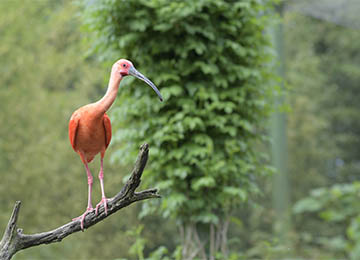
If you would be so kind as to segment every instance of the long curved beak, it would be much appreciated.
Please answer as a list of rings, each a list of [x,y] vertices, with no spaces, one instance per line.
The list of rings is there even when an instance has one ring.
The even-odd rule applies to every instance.
[[[164,101],[163,100],[162,96],[157,88],[149,79],[139,72],[132,66],[129,70],[129,74],[145,82],[150,86],[152,87],[152,88],[156,93],[159,97],[160,101]]]

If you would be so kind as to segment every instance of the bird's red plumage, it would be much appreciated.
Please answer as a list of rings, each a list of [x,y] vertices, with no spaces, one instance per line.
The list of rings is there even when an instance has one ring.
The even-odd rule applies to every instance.
[[[70,119],[69,126],[69,137],[72,148],[76,151],[75,146],[75,139],[78,125],[79,119],[75,113],[74,113]]]
[[[70,120],[69,125],[69,136],[71,144],[73,148],[80,156],[83,161],[90,162],[99,152],[103,158],[106,149],[110,143],[111,137],[111,123],[109,117],[104,113],[99,112],[99,107],[95,104],[90,104],[80,108],[74,112]]]
[[[111,122],[110,119],[106,113],[105,112],[103,119],[103,123],[105,131],[105,141],[106,149],[109,145],[111,140],[112,134]]]

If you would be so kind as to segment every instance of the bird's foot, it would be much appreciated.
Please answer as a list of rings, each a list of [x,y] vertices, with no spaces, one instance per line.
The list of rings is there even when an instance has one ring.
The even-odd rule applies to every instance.
[[[84,220],[87,214],[93,211],[94,209],[92,207],[88,207],[84,213],[78,217],[72,219],[72,221],[82,220],[81,221],[81,229],[83,232],[84,228]]]
[[[106,214],[107,216],[107,203],[108,201],[106,197],[102,197],[101,201],[96,205],[96,212],[95,210],[96,215],[98,214],[98,210],[101,205],[104,204],[105,215]]]

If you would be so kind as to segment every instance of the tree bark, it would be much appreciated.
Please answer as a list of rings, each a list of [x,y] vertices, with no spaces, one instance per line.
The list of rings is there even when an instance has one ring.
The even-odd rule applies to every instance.
[[[205,245],[206,245],[208,241],[207,240],[201,241],[201,240],[198,233],[197,228],[195,223],[183,223],[180,230],[184,230],[179,234],[185,233],[181,236],[185,239],[182,239],[182,259],[186,260],[190,260],[197,259],[206,260],[207,256],[205,250]]]
[[[209,256],[210,260],[214,260],[215,258],[215,254],[216,250],[215,245],[215,228],[213,223],[211,223],[210,226],[210,249]]]
[[[228,229],[230,222],[229,218],[227,217],[226,217],[223,223],[223,225],[221,233],[222,240],[221,243],[221,250],[223,257],[227,258],[228,254],[228,246],[227,235]]]
[[[17,201],[16,203],[0,244],[0,259],[9,260],[18,251],[31,247],[43,244],[48,244],[61,241],[64,238],[76,232],[81,231],[80,220],[70,222],[53,230],[35,234],[24,234],[22,229],[17,228],[17,220],[19,213],[21,202]],[[160,196],[157,192],[157,189],[150,189],[139,192],[134,192],[140,183],[143,171],[147,162],[149,148],[148,144],[144,144],[140,147],[140,151],[133,170],[129,179],[119,193],[108,200],[108,215],[105,214],[103,204],[99,209],[98,215],[95,215],[95,210],[87,215],[84,221],[84,228],[88,228],[103,220],[117,211],[137,201],[153,198],[160,198]]]

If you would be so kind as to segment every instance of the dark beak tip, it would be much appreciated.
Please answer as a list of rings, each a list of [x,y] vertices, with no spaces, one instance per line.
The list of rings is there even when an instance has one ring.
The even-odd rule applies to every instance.
[[[139,72],[133,67],[132,66],[129,70],[129,75],[131,75],[145,82],[156,92],[159,97],[160,101],[163,102],[163,99],[159,91],[155,85],[146,77]]]

